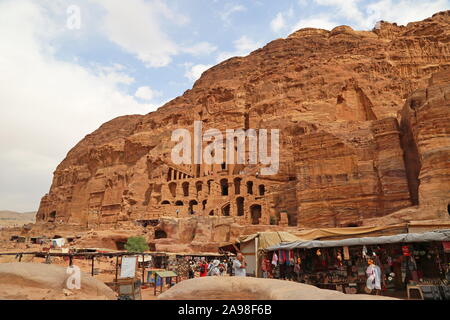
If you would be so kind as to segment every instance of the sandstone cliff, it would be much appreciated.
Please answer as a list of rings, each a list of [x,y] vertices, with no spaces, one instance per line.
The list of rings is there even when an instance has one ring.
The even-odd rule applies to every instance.
[[[108,227],[125,225],[137,221],[152,221],[164,216],[216,216],[226,216],[239,225],[272,224],[309,227],[358,225],[371,218],[387,216],[401,209],[418,205],[417,218],[448,218],[447,207],[450,200],[450,166],[449,161],[450,139],[449,103],[450,53],[450,11],[438,13],[428,19],[403,26],[384,22],[371,32],[355,31],[345,25],[329,31],[318,29],[302,29],[283,39],[278,39],[244,57],[231,58],[206,71],[190,90],[150,114],[119,117],[105,124],[78,143],[56,169],[49,193],[43,197],[37,216],[37,222],[74,224],[89,227]],[[176,166],[170,159],[172,130],[179,128],[192,128],[195,120],[202,121],[204,129],[271,128],[280,129],[280,170],[276,176],[257,176],[257,166]],[[229,231],[224,231],[220,241],[229,240]]]

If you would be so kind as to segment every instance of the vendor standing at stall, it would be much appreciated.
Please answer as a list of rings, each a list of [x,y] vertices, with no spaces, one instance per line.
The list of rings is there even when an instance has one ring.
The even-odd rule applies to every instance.
[[[234,275],[237,276],[246,277],[246,263],[242,254],[243,253],[238,253],[236,258],[233,262],[233,267]]]
[[[374,260],[370,259],[368,261],[368,265],[369,265],[366,271],[368,278],[366,283],[366,287],[370,290],[376,290],[374,291],[376,295],[381,295],[381,269],[376,264],[375,266]]]
[[[262,277],[265,278],[269,278],[269,275],[271,267],[271,263],[267,256],[265,254],[261,264]]]

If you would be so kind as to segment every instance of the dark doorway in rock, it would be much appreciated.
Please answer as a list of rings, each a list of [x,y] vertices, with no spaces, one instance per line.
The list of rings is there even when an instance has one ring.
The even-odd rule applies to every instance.
[[[198,202],[195,200],[191,200],[189,203],[189,207],[188,212],[191,216],[192,215],[196,213],[194,210],[194,205],[198,205]]]
[[[254,225],[255,225],[259,224],[261,216],[262,210],[261,205],[252,205],[250,208],[252,223]]]
[[[450,202],[447,207],[448,213],[450,216]]]
[[[226,205],[222,208],[222,216],[230,216],[230,204],[228,204]]]
[[[264,196],[265,192],[265,186],[263,185],[259,185],[259,194],[260,196]]]
[[[244,216],[244,199],[243,197],[239,197],[236,199],[237,211],[237,216]]]
[[[170,203],[170,201],[166,200],[165,200],[161,202],[161,205],[169,205]]]
[[[195,185],[196,187],[197,197],[199,196],[202,190],[203,183],[202,181],[198,181],[198,183],[197,181]]]
[[[203,200],[202,203],[202,209],[205,210],[206,209],[207,201],[208,200]]]
[[[221,193],[223,196],[227,196],[228,194],[228,181],[227,179],[223,179],[220,181],[221,189]]]
[[[183,195],[187,197],[188,195],[189,197],[189,182],[185,182],[182,184],[183,194]]]
[[[214,216],[214,210],[212,210],[209,212],[209,216]]]
[[[55,222],[56,218],[56,211],[52,211],[49,215],[49,217],[48,221],[51,222]]]
[[[243,179],[239,178],[235,178],[234,180],[235,194],[237,195],[241,194],[240,193],[241,180]]]
[[[182,203],[184,202],[179,200],[175,202],[175,206],[183,206],[184,204]]]
[[[156,230],[155,231],[154,239],[158,239],[167,238],[167,235],[165,231],[158,229]]]
[[[172,178],[172,168],[169,168],[167,174],[167,179],[166,179],[168,183]]]
[[[174,182],[170,183],[169,184],[169,189],[172,196],[173,197],[175,198],[176,196],[176,183]]]
[[[253,194],[253,183],[252,181],[248,181],[247,184],[247,194]]]
[[[344,226],[346,227],[358,227],[358,224],[356,223],[349,223]]]
[[[116,249],[119,250],[125,250],[125,245],[127,241],[125,240],[116,240],[115,243]]]

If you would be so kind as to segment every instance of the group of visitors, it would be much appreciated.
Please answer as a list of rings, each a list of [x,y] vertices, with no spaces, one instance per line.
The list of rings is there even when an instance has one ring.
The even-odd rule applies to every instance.
[[[273,257],[271,262],[266,254],[261,261],[261,269],[263,278],[275,278],[291,280],[295,280],[299,278],[301,262],[301,258],[297,258],[289,257],[289,263],[286,263],[286,265],[280,265],[285,268],[282,273],[281,278],[279,274],[278,277],[274,275],[273,270],[277,263],[280,258],[274,252]],[[368,293],[379,295],[381,294],[381,281],[382,275],[381,268],[377,265],[376,261],[376,255],[374,255],[375,258],[371,258],[367,259],[367,267],[365,271],[367,278],[365,290]],[[320,249],[316,252],[320,255]]]
[[[228,258],[221,261],[216,258],[209,262],[204,258],[197,262],[195,260],[191,260],[189,266],[188,275],[189,279],[195,278],[197,274],[199,277],[214,276],[246,276],[246,263],[244,258],[242,254],[238,252],[236,258]]]

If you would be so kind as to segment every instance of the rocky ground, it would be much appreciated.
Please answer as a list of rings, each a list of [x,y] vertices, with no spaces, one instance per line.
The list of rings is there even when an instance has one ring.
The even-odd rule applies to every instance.
[[[271,279],[248,278],[242,277],[203,277],[184,281],[176,285],[162,294],[158,296],[158,300],[219,300],[313,300],[397,300],[393,298],[373,295],[355,294],[351,295],[331,290],[320,289],[314,286],[287,281]]]
[[[65,284],[68,276],[65,267],[54,265],[38,263],[22,263],[4,263],[0,264],[0,299],[23,300],[116,300],[116,294],[102,282],[85,273],[81,275],[81,290],[68,290]]]

